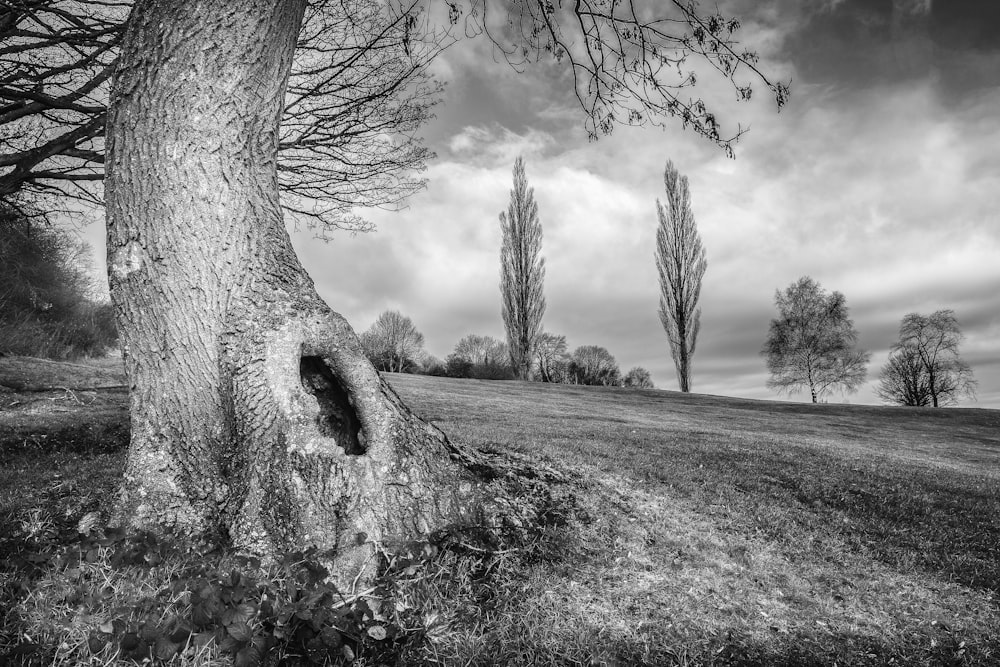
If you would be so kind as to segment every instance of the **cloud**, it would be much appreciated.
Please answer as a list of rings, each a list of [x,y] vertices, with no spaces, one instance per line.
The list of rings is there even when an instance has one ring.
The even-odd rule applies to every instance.
[[[465,126],[447,141],[448,157],[464,163],[490,166],[511,165],[519,155],[527,159],[541,156],[556,146],[556,141],[549,133],[530,128],[524,134],[517,134],[504,127],[495,124],[489,127],[483,126]]]

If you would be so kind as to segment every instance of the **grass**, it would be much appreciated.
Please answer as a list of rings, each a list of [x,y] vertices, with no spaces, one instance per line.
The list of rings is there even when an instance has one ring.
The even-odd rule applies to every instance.
[[[1000,411],[960,409],[934,410],[766,402],[676,393],[389,375],[393,385],[414,411],[439,425],[454,439],[566,471],[569,480],[525,489],[525,494],[551,493],[551,511],[533,527],[527,547],[482,549],[461,536],[401,573],[382,597],[400,637],[356,643],[357,664],[860,665],[991,665],[1000,663]],[[178,614],[191,600],[171,594],[170,580],[195,564],[191,556],[171,556],[155,566],[114,566],[110,552],[99,552],[90,563],[63,565],[40,557],[62,548],[80,517],[101,504],[121,471],[125,396],[119,389],[0,393],[0,449],[6,462],[0,477],[0,607],[9,609],[0,626],[0,655],[28,635],[47,647],[48,664],[119,664],[112,643],[90,651],[94,629],[116,617],[126,624]],[[209,643],[180,653],[171,665],[231,664],[231,659]],[[225,554],[206,557],[228,568]]]

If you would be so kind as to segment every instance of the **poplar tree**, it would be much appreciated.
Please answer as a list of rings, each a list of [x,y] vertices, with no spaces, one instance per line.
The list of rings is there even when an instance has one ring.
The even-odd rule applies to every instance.
[[[657,199],[658,224],[655,254],[661,292],[659,314],[663,328],[667,335],[671,353],[676,369],[680,391],[690,392],[691,358],[695,352],[701,312],[698,304],[703,277],[707,266],[706,254],[699,235],[692,210],[688,179],[680,174],[672,162],[668,160],[663,174],[667,201],[665,206]]]
[[[501,212],[499,217],[502,234],[500,287],[502,299],[502,315],[506,331],[511,364],[517,379],[526,380],[530,378],[532,360],[541,330],[541,321],[546,307],[543,293],[544,259],[539,256],[541,245],[542,231],[533,189],[528,187],[522,158],[518,156],[513,171],[514,187],[510,194],[510,202],[506,213]]]

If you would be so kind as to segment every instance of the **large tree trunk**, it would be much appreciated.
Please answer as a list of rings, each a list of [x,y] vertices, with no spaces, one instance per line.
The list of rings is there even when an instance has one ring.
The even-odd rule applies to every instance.
[[[137,0],[127,30],[113,91],[108,134],[107,186],[109,275],[129,381],[132,434],[124,481],[113,518],[118,524],[228,543],[264,556],[310,543],[333,551],[340,576],[349,576],[364,566],[375,544],[417,537],[443,524],[473,518],[480,489],[462,454],[434,427],[414,417],[372,367],[348,323],[320,299],[292,249],[279,206],[276,161],[278,128],[286,82],[305,4],[304,0],[185,1]]]

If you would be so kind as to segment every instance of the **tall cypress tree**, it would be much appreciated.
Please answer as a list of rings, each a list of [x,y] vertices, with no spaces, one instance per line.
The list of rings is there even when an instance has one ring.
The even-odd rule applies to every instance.
[[[659,312],[661,322],[666,333],[677,373],[680,391],[690,392],[691,358],[695,351],[700,324],[700,310],[698,304],[703,276],[707,267],[706,255],[693,215],[687,176],[681,176],[672,161],[667,161],[664,177],[667,202],[666,207],[657,199],[658,223],[655,253],[661,292]]]
[[[542,317],[545,310],[545,300],[543,295],[544,259],[539,256],[542,234],[533,188],[528,188],[523,159],[518,156],[513,171],[513,188],[510,193],[510,202],[506,213],[501,212],[499,217],[502,234],[500,287],[502,299],[502,315],[505,327],[512,366],[516,377],[523,380],[529,379],[533,356],[541,328]]]

